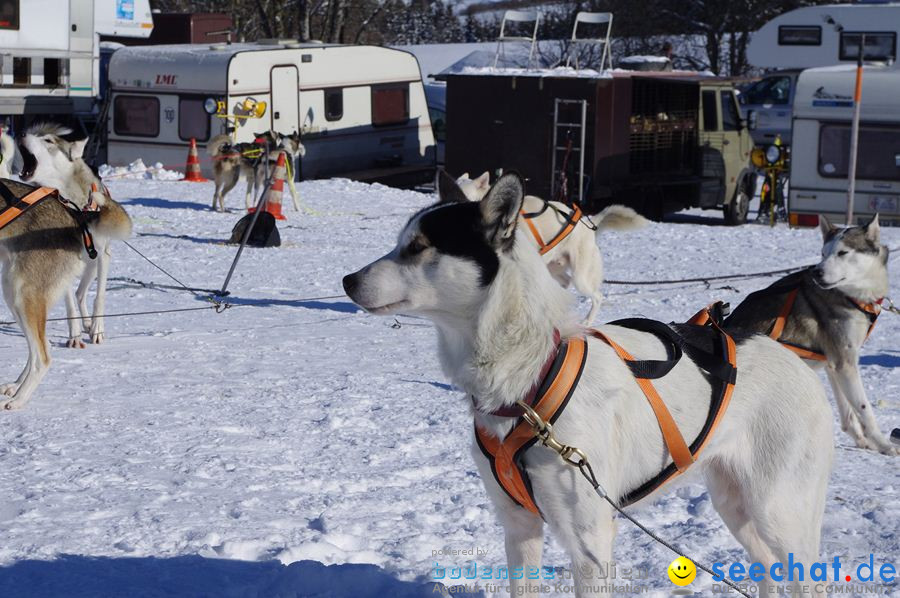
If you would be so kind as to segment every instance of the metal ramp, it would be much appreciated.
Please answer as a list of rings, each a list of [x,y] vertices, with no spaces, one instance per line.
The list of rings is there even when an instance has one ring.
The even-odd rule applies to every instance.
[[[575,172],[577,181],[577,204],[583,206],[583,196],[585,189],[585,142],[587,119],[587,100],[577,100],[556,98],[554,108],[551,168],[551,199],[568,204],[574,195],[569,192],[570,184],[569,175],[572,170],[572,159],[577,160],[577,168]]]

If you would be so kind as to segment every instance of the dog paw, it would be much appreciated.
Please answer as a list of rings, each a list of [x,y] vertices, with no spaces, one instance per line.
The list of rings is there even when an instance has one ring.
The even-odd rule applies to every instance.
[[[0,385],[0,395],[7,396],[13,396],[19,388],[19,385],[15,383],[10,383],[6,384]]]
[[[101,331],[91,334],[91,342],[94,344],[100,344],[104,341],[105,337],[105,333]]]
[[[9,400],[4,402],[0,402],[0,410],[4,410],[9,411],[21,409],[25,405],[26,401],[21,399],[13,398]]]
[[[79,338],[70,338],[66,343],[66,347],[71,348],[75,348],[82,349],[86,348],[85,343]]]

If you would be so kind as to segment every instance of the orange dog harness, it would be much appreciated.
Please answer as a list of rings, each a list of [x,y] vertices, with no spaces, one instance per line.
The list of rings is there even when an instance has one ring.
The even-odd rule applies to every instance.
[[[0,191],[7,203],[7,207],[0,214],[0,228],[2,228],[48,197],[54,196],[58,196],[56,190],[51,188],[43,187],[34,188],[34,190],[21,198],[15,198],[5,185],[0,184]]]
[[[538,245],[540,254],[543,255],[550,251],[570,234],[581,219],[583,215],[582,209],[576,205],[571,213],[566,216],[566,221],[560,230],[550,241],[545,243],[543,239],[532,220],[544,212],[550,204],[546,202],[544,208],[538,212],[528,213],[521,211],[520,213],[528,226],[531,233]]]
[[[673,461],[653,478],[619,497],[619,505],[626,506],[643,498],[688,469],[705,447],[722,418],[730,401],[736,378],[736,351],[733,339],[720,328],[713,317],[701,317],[708,309],[699,312],[688,324],[678,326],[686,335],[662,323],[643,319],[622,320],[610,323],[652,333],[669,345],[670,360],[636,360],[627,350],[600,331],[591,330],[590,334],[609,345],[629,367],[655,414],[661,434]],[[502,441],[476,425],[475,430],[478,446],[489,461],[495,479],[513,501],[536,515],[540,515],[524,461],[525,452],[537,441],[532,427],[523,418],[522,407],[512,406],[493,411],[491,415],[517,418],[516,425]],[[689,447],[671,415],[651,381],[665,376],[680,360],[683,351],[700,367],[709,373],[714,381],[713,398],[704,427]],[[538,382],[524,400],[546,422],[552,424],[559,418],[577,386],[587,358],[588,344],[583,336],[561,340],[545,365]],[[698,342],[697,337],[706,338]]]

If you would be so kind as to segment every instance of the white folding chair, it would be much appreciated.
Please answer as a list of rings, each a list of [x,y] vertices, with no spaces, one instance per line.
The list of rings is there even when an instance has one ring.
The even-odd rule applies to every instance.
[[[527,11],[507,10],[504,14],[501,24],[499,36],[497,39],[497,48],[493,67],[496,68],[499,57],[502,51],[505,59],[505,51],[504,44],[508,42],[521,42],[530,43],[530,47],[527,66],[530,67],[536,43],[537,35],[540,19],[540,11]],[[511,36],[506,34],[506,25],[508,21],[526,23],[533,21],[534,25],[531,37],[519,36]]]
[[[611,55],[609,51],[609,40],[612,27],[613,13],[606,13],[580,12],[576,15],[566,65],[569,66],[573,53],[575,57],[575,69],[579,68],[578,59],[579,49],[581,45],[602,45],[602,50],[600,66],[601,71],[607,68],[611,68]],[[577,34],[579,23],[595,25],[607,24],[605,35],[593,38],[579,38]]]

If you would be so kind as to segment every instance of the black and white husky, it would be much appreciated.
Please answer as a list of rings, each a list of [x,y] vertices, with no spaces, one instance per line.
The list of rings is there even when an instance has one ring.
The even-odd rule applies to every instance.
[[[400,232],[396,246],[384,256],[343,279],[344,288],[352,300],[372,314],[418,314],[433,320],[437,327],[439,358],[447,378],[477,401],[473,416],[480,427],[503,439],[511,429],[515,418],[487,415],[526,396],[555,345],[554,328],[565,337],[583,333],[572,311],[572,296],[555,283],[531,241],[516,229],[524,195],[523,181],[515,174],[503,174],[481,202],[470,202],[450,177],[440,178],[440,202],[415,214]],[[715,508],[753,560],[769,565],[789,558],[810,563],[818,558],[826,489],[832,461],[832,417],[823,387],[813,371],[770,339],[754,335],[737,343],[737,386],[719,428],[691,471],[703,471]],[[553,428],[558,441],[584,449],[599,480],[614,499],[650,480],[671,461],[652,410],[626,364],[604,343],[591,339],[581,381]],[[473,455],[504,527],[508,567],[540,567],[545,520],[568,551],[581,596],[586,595],[583,565],[594,571],[612,561],[615,529],[612,508],[599,498],[576,470],[563,464],[555,452],[536,444],[524,453],[534,495],[544,520],[514,503],[495,481],[486,459],[473,442]],[[711,383],[693,362],[684,358],[668,375],[654,382],[685,438],[695,438],[706,420],[711,394]],[[651,334],[613,325],[600,329],[640,359],[666,359],[665,345]],[[512,580],[512,596],[531,595],[527,580]],[[469,397],[459,408],[470,410],[475,402]]]
[[[784,305],[786,293],[797,288],[796,298],[785,322],[781,340],[795,347],[807,348],[824,356],[825,360],[806,360],[810,366],[824,365],[835,396],[843,430],[851,436],[858,447],[876,450],[886,454],[896,454],[900,452],[880,430],[864,388],[858,367],[861,348],[870,331],[873,312],[880,310],[880,302],[888,292],[888,248],[880,243],[880,228],[877,216],[866,225],[840,229],[832,226],[824,216],[820,216],[820,226],[824,241],[821,262],[812,268],[784,278],[767,289],[752,294],[738,306],[724,324],[727,329],[749,333],[768,334]]]
[[[543,256],[549,270],[556,281],[566,289],[571,283],[583,295],[591,298],[591,307],[584,321],[587,326],[593,322],[603,299],[600,289],[604,275],[603,260],[596,238],[602,230],[634,230],[647,225],[647,220],[632,209],[621,205],[610,205],[591,218],[594,229],[581,222],[557,245]],[[550,209],[545,209],[544,199],[528,195],[523,202],[525,212],[539,214],[529,219],[539,235],[546,241],[553,238],[566,224],[571,208],[560,202],[552,201],[546,202]],[[486,172],[475,179],[470,179],[466,172],[455,180],[470,201],[480,201],[490,188],[489,180],[490,174]]]

